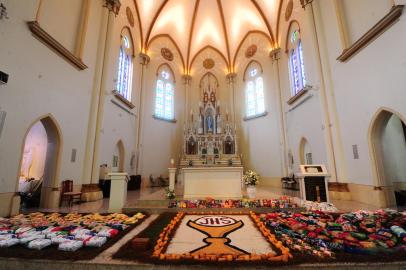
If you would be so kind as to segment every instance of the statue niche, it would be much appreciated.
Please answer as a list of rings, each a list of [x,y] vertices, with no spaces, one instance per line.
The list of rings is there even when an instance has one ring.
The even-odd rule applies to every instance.
[[[188,141],[187,146],[187,154],[190,155],[196,155],[197,153],[197,143],[195,139],[191,136]]]
[[[234,143],[231,137],[229,136],[227,136],[227,137],[224,144],[224,154],[229,154],[227,155],[234,154]]]

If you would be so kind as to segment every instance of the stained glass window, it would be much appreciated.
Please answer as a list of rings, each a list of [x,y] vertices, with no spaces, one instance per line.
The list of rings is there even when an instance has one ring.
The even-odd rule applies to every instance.
[[[258,64],[253,62],[248,70],[249,78],[247,78],[246,93],[246,117],[252,117],[261,114],[265,112],[265,107],[264,90],[262,74],[258,72]]]
[[[290,52],[289,58],[290,58],[289,65],[290,63],[290,71],[292,90],[292,95],[294,96],[306,86],[305,66],[304,64],[302,43],[300,38],[300,34],[299,30],[294,30],[291,35]]]
[[[121,41],[120,52],[119,50],[118,68],[116,84],[116,89],[119,93],[121,95],[125,98],[130,101],[131,100],[132,70],[132,52],[131,45],[130,41],[127,36],[123,36]]]
[[[169,71],[163,70],[157,74],[159,74],[157,81],[156,89],[155,108],[155,116],[159,118],[170,120],[174,120],[174,96],[173,79],[172,81]]]

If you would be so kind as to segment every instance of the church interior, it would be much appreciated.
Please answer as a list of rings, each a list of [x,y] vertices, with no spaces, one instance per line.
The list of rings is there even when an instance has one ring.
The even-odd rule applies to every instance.
[[[405,0],[0,0],[0,269],[47,268],[80,269],[127,269],[132,266],[147,269],[189,269],[192,265],[209,269],[223,268],[330,269],[406,269],[406,33]]]

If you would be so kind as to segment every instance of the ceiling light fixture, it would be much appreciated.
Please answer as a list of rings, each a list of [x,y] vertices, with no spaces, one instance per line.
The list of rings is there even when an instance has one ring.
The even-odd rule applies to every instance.
[[[302,6],[302,8],[304,8],[305,9],[307,5],[311,4],[314,0],[300,0],[300,2]]]
[[[108,7],[107,8],[109,11],[114,13],[116,17],[118,15],[121,5],[121,4],[120,0],[105,0],[105,4],[104,7]]]
[[[2,4],[4,3],[0,3],[0,20],[4,19],[2,18],[9,19],[9,17],[7,15],[7,8]]]

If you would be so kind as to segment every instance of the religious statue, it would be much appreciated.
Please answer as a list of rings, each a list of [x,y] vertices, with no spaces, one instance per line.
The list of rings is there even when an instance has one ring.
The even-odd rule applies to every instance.
[[[212,132],[213,130],[213,121],[211,115],[208,115],[207,118],[207,128],[208,132]]]

